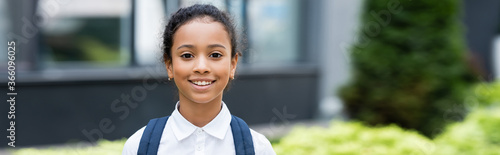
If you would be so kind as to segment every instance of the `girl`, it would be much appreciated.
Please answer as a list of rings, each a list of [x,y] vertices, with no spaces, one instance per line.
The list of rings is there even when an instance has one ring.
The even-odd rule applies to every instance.
[[[250,129],[243,120],[231,115],[226,105],[222,100],[223,92],[230,81],[234,79],[239,53],[237,47],[234,24],[228,14],[211,5],[196,5],[180,9],[173,14],[163,34],[163,58],[168,74],[168,79],[174,81],[178,89],[179,99],[174,110],[171,115],[151,120],[146,127],[141,128],[128,139],[123,150],[122,155],[141,154],[172,154],[176,155],[193,154],[215,154],[219,155],[230,154],[275,154],[269,141],[262,135]]]

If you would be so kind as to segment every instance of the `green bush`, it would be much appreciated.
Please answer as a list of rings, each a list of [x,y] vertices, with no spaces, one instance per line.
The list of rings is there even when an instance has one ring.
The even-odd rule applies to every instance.
[[[370,128],[365,126],[358,122],[344,123],[346,122],[334,122],[328,129],[316,127],[310,128],[299,127],[295,129],[278,143],[273,146],[277,154],[290,155],[303,155],[307,154],[322,155],[329,155],[333,154],[338,155],[367,154],[377,155],[378,154],[385,155],[389,154],[394,155],[402,154],[406,155],[420,152],[420,147],[428,145],[431,142],[426,137],[422,136],[415,132],[405,131],[397,126],[393,125],[385,127]]]
[[[12,150],[12,155],[46,155],[114,155],[121,154],[124,145],[126,141],[126,138],[122,138],[124,139],[114,141],[102,140],[98,141],[96,146],[74,147],[76,146],[69,145],[65,147],[52,147],[43,149],[31,148],[25,148],[16,150]]]
[[[405,130],[395,125],[391,125],[383,127],[368,127],[358,122],[333,122],[329,128],[312,127],[312,128],[297,127],[288,135],[282,138],[280,142],[273,145],[277,154],[296,155],[310,154],[321,155],[355,155],[359,154],[382,155],[465,155],[498,155],[500,152],[500,125],[500,106],[492,109],[476,109],[462,122],[452,124],[446,128],[444,132],[432,140],[413,131]]]
[[[500,81],[496,81],[498,82],[490,83],[492,84],[481,83],[476,86],[474,90],[473,96],[467,101],[473,103],[466,103],[470,106],[478,106],[482,107],[496,105],[500,105]]]
[[[435,154],[451,154],[458,155],[462,154],[467,155],[477,154],[486,155],[490,154],[493,155],[498,155],[500,152],[500,132],[497,130],[500,129],[500,108],[496,108],[492,109],[478,109],[471,113],[463,123],[458,123],[450,125],[445,132],[437,137],[434,141],[440,147],[436,149]]]
[[[366,0],[364,11],[362,15],[360,41],[351,48],[352,79],[349,83],[340,89],[339,93],[351,118],[371,125],[382,124],[396,124],[404,128],[415,129],[427,136],[431,137],[436,134],[449,122],[461,120],[467,112],[462,104],[467,92],[476,79],[465,63],[465,56],[466,51],[460,17],[460,10],[462,1],[452,0],[443,0],[438,3],[433,0],[415,0],[411,1],[391,0]]]

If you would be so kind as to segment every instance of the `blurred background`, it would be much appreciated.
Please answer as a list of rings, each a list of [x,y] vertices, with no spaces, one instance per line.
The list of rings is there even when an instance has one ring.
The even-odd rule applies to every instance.
[[[396,123],[404,128],[415,129],[429,138],[441,131],[425,128],[423,122],[443,123],[430,116],[435,115],[442,117],[444,112],[465,99],[463,92],[479,81],[489,83],[500,77],[500,0],[476,0],[448,1],[441,4],[392,0],[376,2],[357,0],[152,0],[145,1],[133,0],[0,0],[0,49],[7,49],[6,41],[16,41],[16,90],[17,94],[16,115],[16,145],[20,147],[61,144],[84,141],[92,143],[100,139],[115,140],[130,136],[152,118],[170,115],[177,100],[177,92],[174,84],[166,80],[167,75],[161,60],[160,44],[162,31],[170,15],[179,8],[198,3],[212,4],[232,14],[241,37],[243,56],[238,67],[236,80],[231,84],[231,89],[224,94],[224,100],[232,114],[239,116],[268,137],[279,137],[286,128],[298,122],[324,122],[332,119],[361,120],[373,125]],[[1,76],[7,77],[7,52],[0,57]],[[415,115],[393,115],[399,108],[403,108],[402,113],[416,111]],[[1,117],[2,127],[8,128],[8,118]],[[461,121],[466,112],[459,112],[457,121]],[[7,88],[5,84],[1,88],[2,95],[7,93]],[[391,85],[400,81],[413,84]],[[0,82],[7,83],[8,78],[1,78]],[[2,113],[7,113],[9,109],[5,105]],[[439,81],[453,81],[446,84]]]

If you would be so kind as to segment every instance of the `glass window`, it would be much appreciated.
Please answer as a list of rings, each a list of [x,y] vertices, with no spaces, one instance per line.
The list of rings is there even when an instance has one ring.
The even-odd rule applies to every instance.
[[[300,20],[299,0],[252,0],[247,3],[248,19],[248,37],[250,49],[249,53],[247,54],[249,63],[258,63],[262,64],[275,63],[296,63],[298,60],[300,45],[299,39],[300,31]]]
[[[248,52],[244,52],[244,63],[257,64],[290,64],[297,63],[299,59],[301,45],[300,44],[300,0],[252,0],[248,1],[238,0],[221,0],[217,1],[195,0],[181,0],[181,7],[188,6],[197,3],[205,3],[212,4],[223,10],[228,10],[234,16],[237,29],[241,32],[246,31],[246,40]]]
[[[45,68],[64,68],[87,67],[109,67],[124,66],[130,63],[130,23],[131,1],[115,0],[72,0],[72,1],[61,5],[58,12],[49,17],[48,22],[41,27],[40,52],[42,64]],[[45,1],[41,0],[36,11],[39,12],[44,11],[42,7]]]

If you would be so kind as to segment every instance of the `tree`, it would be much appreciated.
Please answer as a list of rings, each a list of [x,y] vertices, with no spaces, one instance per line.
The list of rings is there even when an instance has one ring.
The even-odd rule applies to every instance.
[[[466,113],[464,105],[465,93],[476,80],[466,63],[465,58],[466,50],[460,17],[461,1],[453,0],[444,0],[440,1],[428,0],[366,0],[361,22],[361,30],[359,34],[359,41],[350,49],[352,68],[352,78],[350,82],[339,90],[339,94],[342,99],[351,118],[363,121],[370,125],[395,123],[404,128],[415,129],[427,136],[431,137],[441,131],[443,126],[451,121],[461,120]]]

